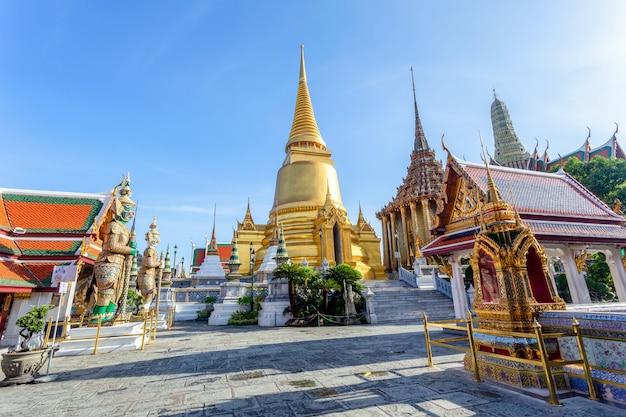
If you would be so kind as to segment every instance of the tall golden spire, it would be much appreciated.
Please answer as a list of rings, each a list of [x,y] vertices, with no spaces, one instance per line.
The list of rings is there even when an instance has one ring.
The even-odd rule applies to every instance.
[[[285,150],[287,153],[291,146],[299,146],[326,149],[326,145],[320,134],[315,118],[306,80],[306,74],[304,56],[304,46],[301,45],[300,73],[296,104],[292,126],[288,141]]]
[[[485,150],[483,145],[482,138],[479,130],[479,137],[482,151],[483,155],[483,161],[485,165],[487,176],[487,184],[488,188],[487,195],[487,203],[493,203],[497,202],[499,203],[503,201],[502,197],[499,190],[492,179],[486,157]]]
[[[217,255],[218,253],[216,237],[216,205],[215,203],[214,210],[214,221],[213,225],[212,236],[210,242],[209,247],[207,251],[207,255]]]

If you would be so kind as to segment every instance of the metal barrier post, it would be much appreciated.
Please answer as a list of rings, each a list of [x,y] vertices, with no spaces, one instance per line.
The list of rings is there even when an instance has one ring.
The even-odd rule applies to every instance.
[[[152,340],[152,325],[153,321],[152,317],[152,313],[149,311],[146,315],[148,324],[147,329],[147,344],[150,344]]]
[[[66,317],[63,323],[63,330],[61,339],[64,340],[66,339],[67,335],[67,327],[72,325],[71,324],[70,319],[67,317]]]
[[[141,350],[144,350],[145,346],[146,333],[147,327],[147,316],[144,312],[143,317],[143,328],[142,337]]]
[[[47,347],[49,342],[52,325],[52,317],[50,317],[46,331],[45,336],[44,343],[44,347]]]
[[[428,365],[429,367],[433,367],[432,354],[430,341],[428,329],[428,324],[427,317],[426,313],[423,313],[424,333],[426,341],[426,346],[428,361]]]
[[[583,363],[583,368],[585,376],[586,381],[588,386],[588,390],[590,399],[594,400],[598,400],[598,397],[595,388],[585,349],[584,344],[583,338],[579,328],[581,326],[574,316],[572,324],[576,337],[579,350],[580,357]]]
[[[541,359],[544,369],[546,378],[546,382],[548,387],[549,393],[549,398],[548,403],[554,406],[563,406],[559,403],[551,370],[547,350],[544,343],[542,331],[541,326],[535,318],[533,325],[533,327],[535,330],[536,337],[538,345],[540,351]]]
[[[157,329],[158,325],[158,316],[159,312],[157,311],[153,311],[154,320],[153,331],[153,340],[156,340]]]
[[[99,315],[98,317],[97,328],[96,336],[94,345],[94,349],[93,353],[94,355],[97,354],[98,345],[101,327],[102,321],[102,315]]]
[[[473,325],[471,311],[467,311],[467,329],[469,345],[470,352],[474,374],[474,382],[482,382],[480,378],[475,348],[473,336]]]

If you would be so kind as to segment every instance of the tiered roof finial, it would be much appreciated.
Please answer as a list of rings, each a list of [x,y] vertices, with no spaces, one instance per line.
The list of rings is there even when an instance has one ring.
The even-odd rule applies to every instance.
[[[487,195],[487,203],[495,202],[499,202],[503,201],[502,197],[497,187],[493,181],[489,168],[489,163],[488,165],[484,147],[480,131],[478,132],[482,151],[483,155],[483,161],[486,167],[487,179],[488,190]]]
[[[311,148],[326,149],[326,145],[319,131],[315,118],[307,84],[304,56],[304,46],[301,44],[300,76],[293,122],[291,130],[285,150],[287,153],[291,146],[295,146],[299,143]]]
[[[207,251],[207,255],[217,255],[218,253],[216,235],[216,205],[215,203],[214,210],[214,221],[213,225],[212,236],[210,242],[209,247]]]
[[[289,259],[285,242],[283,228],[282,223],[280,226],[279,239],[278,246],[275,259],[277,264],[281,264],[285,262]]]
[[[238,271],[241,264],[238,253],[238,247],[236,231],[233,229],[233,238],[231,244],[231,254],[228,262],[229,270],[229,277],[233,278],[239,276]]]
[[[412,65],[411,70],[412,83],[414,98],[415,125],[414,152],[417,152],[429,149],[429,145],[428,144],[425,136],[419,115],[417,103],[416,98],[416,93]]]

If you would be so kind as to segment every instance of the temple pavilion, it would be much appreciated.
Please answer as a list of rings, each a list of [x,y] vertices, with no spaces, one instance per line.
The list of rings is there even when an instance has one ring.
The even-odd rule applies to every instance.
[[[583,162],[591,160],[594,156],[602,156],[609,159],[613,158],[626,159],[626,155],[617,140],[618,127],[608,140],[596,148],[592,148],[590,142],[591,134],[590,129],[586,139],[579,148],[557,158],[551,160],[548,154],[548,145],[541,155],[538,151],[538,142],[532,153],[528,152],[520,142],[514,129],[508,109],[504,102],[500,100],[494,89],[494,100],[491,106],[491,118],[493,131],[495,152],[494,156],[491,160],[491,164],[528,170],[548,172],[554,167],[563,166],[569,159],[576,158]]]
[[[407,170],[407,174],[402,183],[397,189],[397,195],[375,215],[382,223],[384,267],[386,271],[397,271],[400,265],[411,268],[415,259],[420,257],[419,247],[431,240],[430,232],[437,207],[437,202],[441,197],[443,173],[441,162],[436,160],[435,153],[429,146],[420,120],[416,98],[414,81],[412,72],[413,93],[415,118],[415,130],[414,143],[410,164]]]
[[[384,269],[381,263],[380,242],[373,229],[360,212],[357,224],[352,223],[342,202],[338,178],[331,152],[321,134],[315,118],[308,88],[303,46],[301,50],[299,80],[293,122],[287,142],[284,147],[285,159],[277,174],[273,206],[270,211],[268,223],[259,225],[254,223],[248,211],[243,222],[238,224],[236,236],[240,246],[239,254],[241,265],[240,274],[249,273],[250,252],[244,247],[251,243],[256,255],[255,269],[262,265],[270,248],[276,245],[279,230],[282,226],[285,242],[292,263],[302,263],[305,259],[310,267],[332,266],[345,263],[359,270],[365,279],[385,279]]]
[[[78,280],[91,275],[94,262],[101,250],[101,243],[94,239],[94,231],[98,229],[112,200],[112,191],[92,194],[82,193],[25,190],[2,188],[0,194],[0,346],[14,346],[18,339],[18,329],[14,325],[16,319],[29,311],[31,305],[48,304],[59,289],[52,287],[52,273],[55,265],[78,265]],[[68,299],[72,299],[76,286],[70,285]],[[65,305],[65,313],[69,314],[72,306]]]
[[[463,318],[469,307],[463,283],[465,267],[464,260],[471,258],[476,237],[481,229],[481,220],[486,214],[484,205],[488,200],[488,173],[501,193],[502,199],[515,210],[524,226],[528,227],[543,249],[549,265],[549,273],[554,275],[554,263],[563,264],[573,304],[591,303],[582,267],[588,254],[600,252],[605,254],[619,300],[626,301],[626,274],[622,249],[626,244],[626,220],[623,215],[615,212],[564,171],[549,173],[491,165],[488,172],[485,165],[462,161],[451,154],[444,144],[444,149],[448,152],[447,163],[443,184],[443,196],[440,201],[433,229],[434,239],[422,248],[422,254],[434,260],[447,270],[451,280],[456,317]]]

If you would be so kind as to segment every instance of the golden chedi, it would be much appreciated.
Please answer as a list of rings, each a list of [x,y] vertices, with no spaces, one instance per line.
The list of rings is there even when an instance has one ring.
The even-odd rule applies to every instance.
[[[331,266],[343,263],[353,266],[360,271],[365,279],[385,279],[380,253],[380,240],[367,222],[360,221],[356,228],[351,224],[341,198],[338,178],[331,155],[321,135],[316,122],[307,85],[303,47],[301,52],[299,84],[292,128],[285,148],[286,156],[277,176],[274,201],[266,228],[262,246],[258,251],[257,262],[261,262],[269,247],[272,237],[278,233],[277,228],[282,226],[286,245],[292,262],[299,263],[306,259],[310,266],[319,268],[325,259]]]

